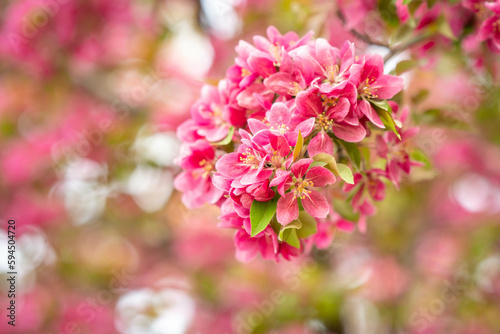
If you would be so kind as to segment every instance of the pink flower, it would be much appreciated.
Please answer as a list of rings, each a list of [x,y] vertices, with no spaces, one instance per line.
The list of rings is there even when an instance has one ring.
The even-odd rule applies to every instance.
[[[360,123],[358,118],[351,111],[351,104],[356,104],[356,89],[353,84],[345,80],[343,83],[336,85],[323,84],[319,89],[312,89],[299,93],[296,100],[298,111],[302,117],[308,117],[312,116],[316,118],[316,127],[319,131],[318,135],[311,140],[309,153],[312,157],[317,153],[324,152],[329,154],[333,154],[333,147],[331,141],[326,135],[330,131],[339,138],[351,142],[358,142],[365,138],[366,134],[366,130]]]
[[[325,218],[328,214],[330,210],[330,206],[324,196],[321,193],[311,188],[316,187],[322,187],[335,183],[335,176],[327,169],[323,167],[317,166],[308,169],[313,161],[312,159],[302,159],[291,166],[291,172],[288,172],[288,176],[283,182],[285,191],[290,190],[288,193],[281,193],[282,197],[278,200],[277,209],[277,219],[281,224],[285,225],[297,219],[299,214],[298,199],[300,199],[305,211],[314,217],[321,218]],[[277,185],[274,179],[270,186]]]
[[[325,197],[327,187],[335,182],[335,177],[331,170],[336,158],[343,164],[353,152],[345,142],[358,143],[371,134],[367,119],[382,129],[384,125],[371,103],[381,103],[397,94],[403,87],[402,79],[383,73],[383,59],[378,55],[365,55],[358,61],[353,43],[345,42],[340,50],[322,39],[310,42],[310,34],[302,38],[294,33],[281,34],[273,27],[268,27],[267,37],[255,36],[254,45],[241,41],[236,48],[237,54],[234,66],[230,67],[217,88],[204,86],[200,100],[191,108],[191,118],[178,128],[178,136],[186,143],[202,143],[197,153],[193,148],[179,160],[185,170],[176,181],[177,188],[190,193],[184,199],[194,206],[206,202],[216,203],[222,208],[218,226],[237,229],[235,240],[238,260],[249,261],[260,253],[265,259],[291,258],[316,244],[326,247],[336,230],[352,231],[355,223],[339,218]],[[376,170],[365,171],[363,162],[360,172],[355,178],[357,192],[350,201],[359,215],[357,222],[360,229],[364,231],[366,216],[375,213],[372,201],[383,198],[383,185]],[[308,226],[302,233],[298,232],[292,239],[280,240],[270,224],[277,221],[285,226],[298,218],[300,209],[317,219],[330,219],[317,223],[318,239],[309,234]],[[378,146],[388,157],[393,155],[388,146],[392,144],[393,137],[387,135],[387,141],[382,140]],[[350,183],[350,166],[338,164],[343,179]],[[395,160],[398,168],[406,168],[406,161]],[[314,158],[328,160],[329,169],[322,167],[327,161],[318,161],[313,164]],[[216,154],[211,144],[220,148]],[[374,149],[367,142],[365,148]],[[335,148],[337,142],[344,144]],[[209,182],[218,192],[209,187]],[[268,213],[259,218],[261,212]],[[320,152],[328,155],[317,156]]]
[[[253,39],[255,45],[259,50],[269,54],[273,57],[275,62],[278,66],[281,65],[281,47],[286,51],[290,51],[308,43],[313,35],[313,32],[310,32],[301,38],[294,32],[289,32],[283,35],[273,26],[269,26],[266,31],[267,35],[267,39],[261,36],[255,36]]]
[[[482,24],[479,30],[478,35],[478,39],[481,41],[486,41],[488,46],[492,51],[496,53],[500,53],[500,1],[496,0],[498,1],[492,2],[485,2],[484,6],[494,14],[485,20]]]
[[[390,75],[383,74],[384,66],[383,57],[377,54],[364,56],[362,63],[353,65],[350,70],[350,75],[349,79],[357,88],[360,99],[358,100],[357,111],[359,116],[365,115],[369,120],[380,128],[384,128],[382,121],[368,100],[371,99],[389,99],[402,90],[404,83],[402,78]]]
[[[228,101],[226,81],[222,80],[219,84],[217,88],[209,85],[204,85],[201,94],[201,98],[192,106],[191,111],[192,118],[181,125],[178,129],[178,135],[183,141],[192,142],[198,139],[205,138],[210,142],[216,142],[225,138],[228,134],[231,126],[243,126],[246,122],[245,115],[245,111],[239,107],[234,107],[234,105],[227,104]]]
[[[352,190],[356,190],[352,199],[352,204],[354,211],[360,213],[361,217],[358,221],[358,227],[361,232],[366,232],[366,224],[364,216],[374,215],[377,211],[372,201],[382,201],[385,197],[385,185],[381,179],[381,177],[386,177],[386,173],[379,169],[373,169],[368,171],[363,175],[357,172],[354,176],[354,184],[345,184],[343,190],[347,193]]]
[[[248,124],[251,131],[254,135],[261,131],[266,131],[266,134],[270,132],[278,136],[282,135],[287,139],[289,146],[295,146],[300,130],[302,137],[307,137],[313,129],[314,125],[314,118],[309,118],[295,126],[292,125],[292,113],[286,105],[282,103],[273,103],[271,110],[266,113],[266,117],[268,124],[265,123],[256,119],[249,119]],[[260,138],[264,137],[261,133],[259,137]]]
[[[403,3],[405,2],[402,0],[397,0],[395,4],[396,8],[396,12],[401,22],[404,23],[408,21],[410,14],[409,15],[408,5]]]
[[[195,208],[199,207],[205,203],[215,204],[223,195],[223,191],[217,188],[212,182],[211,178],[213,173],[215,160],[215,151],[211,145],[207,142],[202,140],[198,140],[192,144],[184,145],[177,163],[186,171],[181,173],[175,178],[174,185],[176,189],[183,192],[182,200],[184,204],[190,208]]]

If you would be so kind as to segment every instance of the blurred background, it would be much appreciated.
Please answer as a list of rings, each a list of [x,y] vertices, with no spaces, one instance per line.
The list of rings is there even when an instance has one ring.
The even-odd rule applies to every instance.
[[[388,0],[198,0],[3,0],[0,9],[0,332],[32,334],[87,333],[160,334],[301,333],[423,333],[500,334],[500,101],[498,57],[484,49],[471,48],[457,31],[473,26],[475,18],[461,15],[461,1],[445,1],[414,8],[408,21],[403,19],[396,5]],[[246,265],[234,259],[233,230],[217,229],[218,208],[185,209],[172,183],[180,168],[173,164],[180,144],[175,134],[176,127],[189,117],[189,107],[198,97],[202,83],[217,83],[233,61],[238,40],[264,34],[267,25],[275,25],[282,33],[292,30],[302,35],[310,30],[339,48],[346,39],[355,41],[358,50],[387,54],[392,46],[404,42],[410,46],[387,63],[387,71],[405,72],[405,101],[421,131],[414,141],[416,158],[425,163],[398,190],[388,184],[386,201],[378,204],[378,213],[369,220],[367,233],[337,233],[331,247],[290,262],[275,263],[257,259]],[[17,318],[15,327],[7,325],[8,290],[7,275],[7,219],[16,220]]]

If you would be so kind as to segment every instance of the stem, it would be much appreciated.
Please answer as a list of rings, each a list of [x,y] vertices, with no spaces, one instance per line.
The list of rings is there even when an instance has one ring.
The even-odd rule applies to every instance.
[[[386,62],[396,55],[406,50],[411,47],[424,41],[430,37],[431,37],[431,34],[423,34],[421,35],[416,37],[416,38],[405,43],[400,44],[394,48],[390,49],[390,51],[384,58],[384,62]]]
[[[350,33],[367,44],[375,45],[384,47],[389,48],[389,44],[381,42],[372,40],[369,36],[360,32],[359,32],[353,28],[349,30]],[[346,25],[346,20],[343,14],[340,10],[337,10],[337,15],[338,17],[341,21],[343,25]]]

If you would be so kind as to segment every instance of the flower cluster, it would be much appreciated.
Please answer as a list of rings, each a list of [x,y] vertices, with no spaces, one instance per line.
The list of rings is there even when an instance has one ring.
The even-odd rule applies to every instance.
[[[178,128],[178,135],[184,144],[178,163],[184,169],[176,178],[175,187],[183,193],[183,201],[190,209],[209,202],[221,207],[220,227],[236,229],[237,259],[248,262],[260,252],[265,259],[290,258],[313,246],[326,247],[336,230],[352,231],[355,223],[364,231],[366,217],[375,213],[373,202],[384,199],[384,178],[398,185],[403,174],[408,174],[414,162],[410,161],[408,140],[417,132],[403,125],[408,110],[399,113],[397,104],[389,100],[402,90],[404,83],[401,78],[384,73],[384,62],[379,54],[356,55],[354,44],[347,42],[339,49],[320,38],[313,41],[311,32],[301,39],[294,31],[283,35],[275,27],[268,27],[266,37],[254,36],[254,45],[242,41],[238,44],[235,63],[216,87],[207,85],[203,87],[200,100],[191,107],[191,118]],[[371,163],[378,157],[378,162],[385,162],[385,169],[372,168]],[[330,186],[341,182],[345,183],[344,187]]]

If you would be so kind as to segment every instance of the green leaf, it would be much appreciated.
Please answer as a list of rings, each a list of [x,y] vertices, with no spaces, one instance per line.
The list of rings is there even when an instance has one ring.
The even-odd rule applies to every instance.
[[[228,134],[225,138],[220,141],[212,143],[212,145],[216,145],[223,146],[228,145],[232,140],[233,136],[235,132],[235,128],[234,127],[230,127]]]
[[[276,211],[277,207],[278,196],[275,196],[272,200],[265,202],[260,202],[256,200],[253,201],[251,207],[250,211],[251,229],[251,235],[252,237],[263,231],[266,228],[273,217]]]
[[[291,229],[295,229],[296,230],[301,228],[302,226],[302,222],[298,219],[296,220],[295,220],[286,225],[282,225],[278,236],[279,241],[284,241],[289,235],[291,231]]]
[[[369,100],[369,102],[373,105],[376,110],[379,109],[387,111],[391,110],[392,111],[390,106],[387,100]]]
[[[312,167],[321,166],[319,167],[323,167],[328,164],[326,163],[328,162],[321,161],[316,161],[312,163],[311,163],[308,169],[311,169]]]
[[[358,221],[359,217],[359,213],[355,213],[353,210],[352,204],[348,201],[340,199],[335,199],[337,200],[333,200],[333,205],[335,212],[339,214],[344,218],[350,221],[354,222]]]
[[[317,233],[317,223],[316,219],[312,217],[304,211],[300,211],[302,212],[299,212],[299,216],[298,221],[299,219],[302,225],[302,227],[296,231],[299,238],[306,238]]]
[[[339,163],[338,165],[337,163],[337,167],[339,175],[346,183],[350,184],[354,184],[353,174],[351,170],[347,165]]]
[[[436,30],[442,35],[450,39],[455,40],[456,38],[447,19],[443,16],[443,15],[438,18]]]
[[[314,163],[319,162],[323,162],[327,164],[323,165],[328,169],[335,175],[340,177],[346,182],[353,185],[353,175],[351,169],[347,165],[343,164],[337,164],[335,158],[327,153],[318,153],[313,157]]]
[[[416,61],[412,60],[405,60],[398,63],[395,68],[395,74],[398,75],[399,75],[409,70],[410,70],[418,64]]]
[[[299,157],[303,147],[303,138],[301,134],[300,129],[299,132],[297,142],[293,152],[293,161],[297,161],[298,157]]]
[[[383,100],[384,101],[378,101],[370,100],[370,102],[380,117],[382,121],[382,122],[385,126],[393,131],[400,140],[402,138],[401,137],[397,129],[396,123],[395,122],[392,116],[392,110],[389,105],[387,101]]]
[[[426,157],[425,153],[418,149],[414,149],[410,155],[411,158],[416,161],[420,162],[424,164],[426,168],[431,168],[431,163],[427,156]]]
[[[286,235],[283,236],[283,241],[292,246],[296,248],[300,249],[300,241],[297,235],[297,230],[295,229],[287,229]]]
[[[358,146],[354,143],[352,143],[341,140],[341,143],[344,147],[351,159],[358,168],[360,167],[361,159],[361,155]]]

